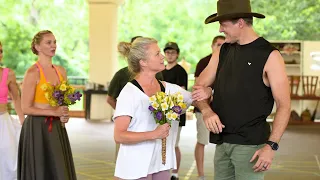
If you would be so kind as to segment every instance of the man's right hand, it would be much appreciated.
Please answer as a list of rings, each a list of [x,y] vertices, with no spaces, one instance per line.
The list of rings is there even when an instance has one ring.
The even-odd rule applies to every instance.
[[[203,112],[202,111],[203,119],[208,130],[214,133],[214,134],[218,134],[221,133],[223,128],[225,128],[225,127],[221,122],[218,115],[215,113],[210,109],[209,109]]]

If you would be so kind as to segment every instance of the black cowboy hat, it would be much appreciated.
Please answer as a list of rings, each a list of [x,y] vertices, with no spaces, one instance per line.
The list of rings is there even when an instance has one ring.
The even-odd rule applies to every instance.
[[[217,3],[217,13],[213,14],[206,18],[205,23],[206,24],[222,20],[229,20],[237,18],[254,17],[261,18],[265,18],[265,16],[261,14],[257,13],[251,12],[251,9],[250,0],[218,0]]]

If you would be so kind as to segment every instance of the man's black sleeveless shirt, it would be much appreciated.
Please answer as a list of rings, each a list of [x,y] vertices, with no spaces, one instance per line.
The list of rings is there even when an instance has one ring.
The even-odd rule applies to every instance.
[[[214,84],[214,92],[212,106],[213,111],[218,115],[221,121],[225,126],[222,133],[217,135],[210,133],[210,142],[218,144],[225,142],[234,144],[253,145],[264,144],[268,139],[270,135],[270,127],[266,120],[267,116],[271,113],[274,104],[274,100],[272,95],[271,88],[266,86],[263,81],[263,70],[267,60],[271,52],[276,49],[267,41],[261,37],[250,43],[244,45],[225,43],[221,47],[218,67]]]

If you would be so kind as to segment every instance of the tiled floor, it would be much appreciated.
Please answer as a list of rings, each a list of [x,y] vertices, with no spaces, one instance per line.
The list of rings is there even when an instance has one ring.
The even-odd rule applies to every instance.
[[[76,169],[79,180],[95,180],[102,179],[104,180],[113,179],[115,152],[115,145],[113,139],[113,123],[109,122],[98,122],[96,121],[90,122],[83,119],[71,119],[67,126],[73,152]],[[309,126],[295,126],[289,126],[280,144],[280,149],[277,153],[271,170],[266,175],[266,180],[320,180],[320,125]],[[196,121],[191,119],[183,129],[181,135],[180,147],[182,154],[182,160],[180,172],[179,171],[180,180],[197,180],[197,172],[194,159],[194,146],[196,142]],[[215,145],[209,144],[205,150],[205,172],[208,179],[213,179],[213,158]]]

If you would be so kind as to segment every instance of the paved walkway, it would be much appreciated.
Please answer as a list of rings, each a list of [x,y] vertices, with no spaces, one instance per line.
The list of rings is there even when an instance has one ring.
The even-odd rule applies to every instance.
[[[115,145],[113,139],[113,122],[108,122],[86,121],[83,119],[71,119],[67,126],[73,152],[77,175],[79,180],[96,180],[101,179],[106,180],[113,179],[115,152]],[[271,170],[266,175],[266,180],[320,180],[320,125],[313,126],[305,125],[301,126],[289,126],[280,145],[279,153],[278,151]],[[180,146],[182,154],[182,162],[179,174],[180,180],[197,180],[197,172],[194,159],[194,148],[196,141],[196,120],[188,120],[186,127],[182,128]],[[213,158],[215,146],[211,144],[205,148],[205,172],[208,180],[213,180]]]

